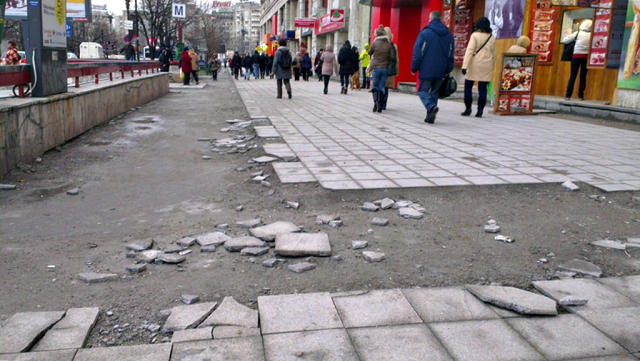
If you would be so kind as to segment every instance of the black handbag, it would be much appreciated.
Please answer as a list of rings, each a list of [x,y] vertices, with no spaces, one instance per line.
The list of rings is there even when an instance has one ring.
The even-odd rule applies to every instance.
[[[457,91],[457,82],[454,78],[449,75],[446,75],[439,89],[439,98],[441,99],[449,97]]]
[[[389,77],[393,76],[397,76],[397,70],[396,72],[398,58],[394,43],[390,41],[391,47],[391,48],[388,65],[387,68],[387,76]]]
[[[561,61],[571,61],[573,57],[575,47],[579,33],[579,30],[575,38],[570,42],[566,44],[564,44],[563,53],[562,51]]]

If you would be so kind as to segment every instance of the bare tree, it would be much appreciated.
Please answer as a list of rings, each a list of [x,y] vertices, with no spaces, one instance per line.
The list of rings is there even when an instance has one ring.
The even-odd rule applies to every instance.
[[[172,8],[173,0],[140,0],[141,8],[138,12],[140,18],[139,21],[151,52],[152,59],[156,56],[156,46],[169,47],[177,41],[177,19],[172,18]],[[193,0],[186,0],[185,2],[187,7],[186,11],[187,17],[181,20],[181,24],[183,28],[187,28],[193,21],[196,13],[197,7]]]

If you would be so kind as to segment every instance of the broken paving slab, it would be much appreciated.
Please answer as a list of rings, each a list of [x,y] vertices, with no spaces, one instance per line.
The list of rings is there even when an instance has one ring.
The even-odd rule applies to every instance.
[[[223,338],[203,341],[185,342],[175,344],[171,353],[172,360],[189,361],[229,361],[233,360],[252,361],[265,361],[262,340],[260,337],[254,336],[252,337],[228,338]]]
[[[232,297],[225,297],[220,305],[200,326],[239,326],[247,328],[258,327],[258,311],[245,306],[239,303]]]
[[[531,315],[558,315],[555,301],[547,297],[513,287],[497,286],[466,285],[465,289],[484,302],[522,314]]]
[[[162,361],[169,361],[171,355],[172,343],[162,343],[160,344],[151,344],[131,346],[102,347],[94,348],[86,348],[78,350],[73,361]]]
[[[137,262],[153,263],[163,252],[159,250],[144,250],[146,251],[139,252],[136,257]]]
[[[258,137],[263,138],[278,138],[281,136],[280,135],[276,129],[272,126],[254,126],[254,130],[255,130]]]
[[[385,254],[381,252],[369,251],[363,251],[362,254],[365,260],[370,263],[380,262],[384,260],[386,258]]]
[[[222,245],[231,239],[231,237],[221,232],[211,232],[207,233],[201,234],[195,237],[198,243],[201,247],[206,246],[212,246],[210,245],[218,246]]]
[[[300,228],[291,222],[279,221],[263,226],[257,227],[250,229],[250,233],[255,237],[259,238],[265,241],[271,241],[275,240],[278,235],[291,233],[300,231]]]
[[[398,215],[404,218],[409,219],[419,219],[423,218],[424,214],[421,212],[411,207],[404,207],[398,209]]]
[[[375,226],[387,226],[389,222],[388,219],[379,217],[375,217],[371,220],[371,224]]]
[[[246,247],[248,248],[244,248],[240,251],[242,256],[260,256],[265,254],[269,252],[270,247]]]
[[[142,273],[142,272],[146,271],[147,267],[147,265],[143,263],[141,263],[137,264],[128,265],[126,268],[126,269],[129,273],[134,274]]]
[[[209,302],[207,303],[202,303],[191,305],[176,306],[171,309],[171,312],[162,329],[163,334],[196,327],[212,313],[218,302]]]
[[[605,239],[601,240],[590,242],[591,245],[606,248],[620,250],[624,250],[626,249],[626,245],[620,241]]]
[[[169,264],[178,264],[184,262],[187,258],[183,255],[172,253],[162,253],[157,257],[156,262],[159,262]]]
[[[341,218],[340,216],[336,215],[321,214],[316,217],[316,219],[315,223],[318,225],[324,225],[336,220],[340,220]]]
[[[256,327],[255,328],[251,328],[236,326],[216,326],[213,330],[213,335],[214,339],[233,338],[242,337],[261,336],[260,329]]]
[[[229,240],[224,243],[224,247],[227,251],[232,252],[238,252],[245,248],[254,247],[265,247],[265,242],[255,237],[246,236],[240,237],[233,238]]]
[[[176,244],[184,248],[190,247],[191,246],[196,242],[196,238],[192,237],[184,237],[177,241],[176,240]]]
[[[252,158],[253,162],[258,163],[269,163],[278,160],[277,158],[269,156],[260,156],[262,157]]]
[[[383,199],[377,200],[373,202],[374,204],[378,206],[382,209],[384,210],[392,208],[395,203],[395,201],[389,198],[385,198]]]
[[[126,245],[126,249],[136,251],[138,252],[146,250],[152,248],[153,244],[153,239],[149,239],[147,240],[143,240],[132,242]]]
[[[317,264],[308,262],[299,262],[301,263],[292,264],[288,266],[288,269],[293,272],[298,273],[302,273],[316,268]]]
[[[371,202],[364,202],[361,207],[361,210],[365,211],[374,212],[378,211],[381,208]]]
[[[294,233],[280,234],[276,237],[275,244],[275,253],[279,255],[286,256],[331,256],[331,247],[327,233],[320,233]]]
[[[352,243],[352,249],[354,250],[366,248],[368,245],[368,241],[364,240],[354,240],[350,243]]]
[[[590,276],[598,278],[602,276],[602,270],[596,265],[590,262],[578,259],[571,259],[573,260],[558,265],[558,270],[568,272],[575,272],[579,274]]]
[[[65,315],[65,311],[56,311],[52,312],[23,312],[15,314],[6,321],[0,331],[0,354],[5,353],[17,353],[27,351],[40,336],[54,324],[60,320]]]
[[[569,180],[568,180],[563,183],[562,182],[562,187],[563,187],[570,191],[576,191],[580,189],[580,187],[576,185],[576,184]]]
[[[76,353],[76,349],[69,349],[67,350],[48,351],[38,352],[27,352],[23,353],[3,354],[0,355],[0,361],[72,361]]]
[[[67,349],[75,349],[84,347],[88,336],[91,330],[94,326],[97,320],[99,312],[99,307],[92,307],[88,308],[73,308],[68,310],[63,318],[53,326],[35,346],[32,350],[37,351],[45,351]]]
[[[248,220],[238,221],[236,222],[236,226],[242,228],[253,228],[258,226],[263,223],[260,217]]]
[[[213,339],[213,327],[206,327],[200,328],[183,330],[175,331],[172,336],[171,343],[185,342],[190,341],[195,341]]]
[[[0,184],[0,190],[14,190],[18,187],[16,185],[12,184]]]
[[[116,280],[120,277],[116,274],[110,273],[102,273],[89,272],[85,273],[81,273],[77,275],[78,279],[85,282],[90,284],[111,281]]]

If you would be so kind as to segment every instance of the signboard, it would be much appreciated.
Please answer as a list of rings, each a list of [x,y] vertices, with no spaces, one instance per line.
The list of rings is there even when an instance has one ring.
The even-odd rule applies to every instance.
[[[340,22],[344,23],[344,9],[332,9],[330,12],[330,21],[333,22]]]
[[[172,4],[172,17],[177,18],[186,18],[186,8],[185,4],[174,4],[176,3]]]
[[[231,7],[232,3],[229,1],[230,2],[217,1],[213,1],[212,6],[212,7],[216,8],[223,7]]]
[[[89,21],[91,17],[91,0],[66,0],[66,16],[69,21]],[[39,6],[39,1],[35,0],[13,0],[6,2],[5,17],[9,19],[27,19],[27,6]]]
[[[306,28],[312,28],[315,26],[316,20],[315,18],[295,18],[294,25],[295,27]]]
[[[609,35],[611,24],[612,10],[608,9],[597,9],[595,16],[595,20],[593,24],[593,31],[591,48],[588,65],[591,67],[605,67],[608,45]]]
[[[66,35],[67,37],[71,37],[72,35],[72,24],[68,22],[66,24]]]
[[[640,5],[637,0],[628,0],[628,7],[626,17],[620,67],[618,82],[617,87],[623,89],[640,90],[640,61],[638,60],[640,57]]]
[[[613,8],[613,12],[611,22],[611,29],[609,35],[609,47],[607,57],[607,68],[619,69],[620,65],[626,19],[627,9],[627,0],[616,0]]]
[[[41,7],[42,33],[43,45],[44,47],[55,48],[66,48],[66,13],[65,0],[41,0]]]
[[[552,64],[555,33],[557,17],[557,13],[556,9],[552,8],[549,2],[540,2],[532,5],[532,26],[530,27],[531,53],[538,54],[538,62],[542,65],[548,65]]]
[[[344,27],[344,9],[332,9],[329,14],[323,16],[316,20],[315,25],[315,31],[316,35],[338,30]]]
[[[133,30],[133,25],[134,25],[132,20],[124,20],[123,23],[124,29],[127,30]]]
[[[496,113],[505,115],[514,114],[531,114],[533,107],[533,84],[535,73],[537,54],[504,54],[502,62],[499,84],[498,99],[496,103]]]

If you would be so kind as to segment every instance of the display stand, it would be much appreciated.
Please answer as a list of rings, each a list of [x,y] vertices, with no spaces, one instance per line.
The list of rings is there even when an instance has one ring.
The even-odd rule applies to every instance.
[[[502,57],[500,77],[497,97],[497,101],[494,106],[494,113],[501,115],[534,115],[533,108],[534,97],[533,86],[536,72],[537,54],[516,54],[504,53]]]

